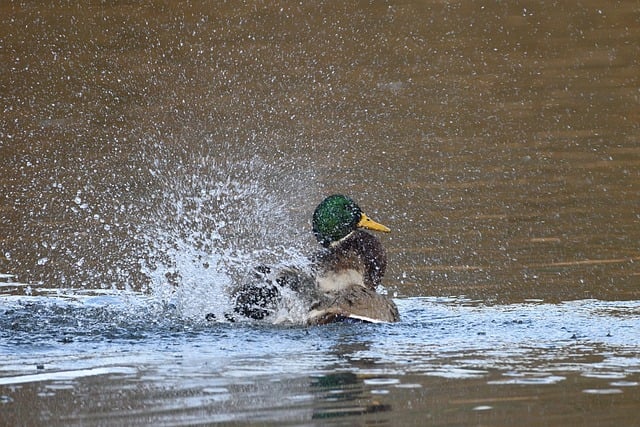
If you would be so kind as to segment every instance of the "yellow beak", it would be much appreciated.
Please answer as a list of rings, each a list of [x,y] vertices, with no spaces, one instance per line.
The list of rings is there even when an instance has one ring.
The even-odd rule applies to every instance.
[[[362,212],[361,218],[356,227],[377,231],[384,232],[390,232],[391,230],[387,227],[370,219],[370,218]]]

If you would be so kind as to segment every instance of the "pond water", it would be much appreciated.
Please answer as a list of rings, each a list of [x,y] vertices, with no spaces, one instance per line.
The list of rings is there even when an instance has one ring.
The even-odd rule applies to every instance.
[[[6,297],[1,331],[3,362],[0,372],[0,386],[5,421],[10,424],[109,425],[180,425],[222,422],[253,422],[283,424],[350,424],[357,423],[444,424],[537,425],[542,421],[562,425],[583,423],[606,424],[633,424],[640,395],[639,302],[584,300],[553,304],[538,301],[492,306],[464,298],[426,297],[399,298],[397,302],[405,320],[396,325],[333,325],[309,328],[230,323],[205,324],[185,321],[173,307],[158,307],[147,296],[128,293],[74,293],[51,290],[58,297]]]
[[[240,2],[22,2],[0,3],[0,361],[0,416],[6,425],[186,425],[211,423],[448,425],[634,425],[640,405],[640,12],[637,1],[488,4],[480,2]],[[391,228],[393,233],[380,237],[389,254],[389,266],[383,285],[399,306],[400,324],[343,324],[303,328],[294,306],[278,322],[228,322],[229,290],[253,265],[301,265],[317,247],[310,230],[310,214],[324,196],[338,192],[353,196],[368,214]],[[212,312],[218,321],[204,320]]]

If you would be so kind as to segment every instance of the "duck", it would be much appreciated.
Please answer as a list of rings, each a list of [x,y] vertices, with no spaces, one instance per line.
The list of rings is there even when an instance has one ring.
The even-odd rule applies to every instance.
[[[377,293],[376,289],[380,286],[387,267],[387,257],[385,249],[379,239],[365,230],[389,233],[390,229],[367,216],[353,199],[340,193],[326,197],[317,207],[313,214],[312,227],[313,233],[322,247],[314,258],[315,280],[320,296],[309,312],[308,324],[322,324],[348,320],[357,320],[370,323],[395,322],[399,320],[399,312],[394,302],[386,296]]]
[[[343,194],[334,194],[325,198],[315,208],[312,219],[312,232],[321,247],[311,259],[311,269],[305,272],[295,268],[287,268],[277,272],[268,267],[262,266],[256,269],[254,281],[241,287],[235,296],[235,312],[248,318],[263,319],[277,311],[281,296],[281,289],[287,288],[295,291],[308,306],[306,325],[321,325],[339,322],[389,323],[399,321],[400,317],[397,307],[391,298],[377,292],[387,267],[387,257],[385,249],[379,239],[368,231],[390,233],[390,229],[367,216],[353,199]]]

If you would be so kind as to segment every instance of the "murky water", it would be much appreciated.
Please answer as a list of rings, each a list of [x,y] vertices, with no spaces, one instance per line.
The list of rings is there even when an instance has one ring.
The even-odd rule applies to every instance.
[[[280,424],[532,425],[549,424],[635,425],[640,397],[640,47],[640,7],[634,1],[516,4],[464,2],[282,3],[99,2],[5,2],[0,5],[0,274],[0,412],[4,424],[181,424],[248,422]],[[229,306],[228,288],[255,263],[301,263],[316,247],[310,232],[310,213],[321,198],[333,192],[347,193],[394,232],[382,238],[390,257],[385,287],[396,299],[403,322],[393,325],[333,325],[315,328],[296,327],[296,312],[287,313],[290,326],[203,321],[204,311],[222,319]]]

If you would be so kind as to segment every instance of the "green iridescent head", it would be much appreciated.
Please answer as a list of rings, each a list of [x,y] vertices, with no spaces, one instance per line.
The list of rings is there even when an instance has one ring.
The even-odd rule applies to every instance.
[[[333,195],[324,199],[316,208],[313,215],[313,232],[320,243],[324,246],[328,246],[332,243],[340,240],[345,237],[358,228],[365,228],[378,231],[389,232],[388,228],[368,218],[351,198],[343,195]]]

